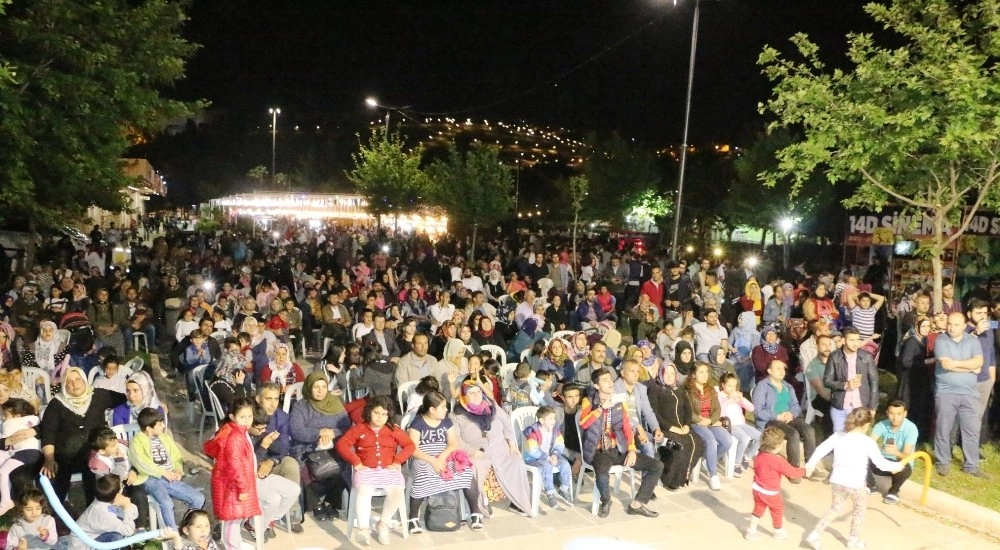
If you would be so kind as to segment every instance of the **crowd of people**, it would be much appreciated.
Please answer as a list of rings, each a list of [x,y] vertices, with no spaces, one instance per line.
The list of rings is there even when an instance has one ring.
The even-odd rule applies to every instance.
[[[211,519],[221,522],[221,545],[273,537],[275,526],[302,533],[302,512],[327,522],[350,504],[360,525],[356,541],[389,543],[388,514],[369,530],[372,494],[385,494],[384,512],[396,510],[412,535],[464,522],[473,530],[484,529],[498,502],[523,515],[535,515],[528,470],[540,473],[542,502],[555,511],[573,504],[581,477],[593,473],[599,518],[611,514],[610,475],[615,466],[631,469],[641,482],[625,512],[652,518],[657,484],[672,492],[698,481],[703,468],[709,489],[719,491],[727,474],[754,476],[753,514],[745,536],[756,538],[758,519],[770,509],[777,537],[783,536],[780,479],[831,479],[835,504],[805,541],[818,549],[820,533],[850,498],[856,511],[849,545],[859,548],[865,499],[878,475],[892,478],[883,502],[894,505],[910,469],[899,464],[923,440],[933,441],[939,475],[948,475],[952,446],[961,443],[966,474],[980,477],[978,447],[999,416],[988,409],[995,378],[995,326],[1000,304],[973,296],[964,304],[946,291],[944,311],[931,312],[925,288],[909,288],[901,300],[887,300],[877,268],[863,284],[852,272],[808,274],[804,267],[769,279],[749,261],[734,268],[707,258],[692,263],[620,248],[616,239],[584,241],[576,258],[558,235],[486,243],[480,260],[468,260],[467,243],[449,236],[432,241],[424,236],[378,240],[365,230],[286,223],[256,238],[240,233],[169,233],[152,241],[146,261],[126,265],[53,263],[13,276],[0,308],[0,404],[4,411],[0,473],[0,513],[17,507],[25,541],[51,543],[53,531],[33,482],[38,472],[50,477],[61,500],[79,473],[88,505],[76,521],[96,540],[116,540],[148,525],[151,499],[183,548],[212,548]],[[188,483],[149,364],[127,369],[125,357],[159,352],[165,372],[206,408],[217,398],[227,422],[203,445],[212,467],[211,514],[202,511],[206,498]],[[880,389],[879,356],[895,356],[896,394]],[[874,422],[881,401],[888,401],[888,420]],[[832,474],[819,460],[834,451]],[[174,500],[189,510],[177,523]],[[263,517],[264,533],[256,532],[255,516]]]

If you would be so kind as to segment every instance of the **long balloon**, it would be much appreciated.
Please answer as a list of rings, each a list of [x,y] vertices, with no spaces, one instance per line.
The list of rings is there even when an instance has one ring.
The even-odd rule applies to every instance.
[[[49,479],[44,475],[39,475],[39,484],[49,501],[49,505],[71,531],[75,535],[88,547],[98,550],[113,550],[160,537],[162,533],[159,529],[138,534],[113,542],[97,542],[84,532],[66,510],[53,488]]]

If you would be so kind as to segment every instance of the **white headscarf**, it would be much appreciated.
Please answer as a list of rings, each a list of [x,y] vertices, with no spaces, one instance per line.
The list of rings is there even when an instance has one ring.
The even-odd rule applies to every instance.
[[[136,422],[138,417],[139,412],[146,408],[152,408],[157,409],[161,407],[161,403],[157,396],[155,387],[148,373],[141,370],[132,374],[128,379],[126,384],[130,382],[137,384],[140,388],[142,392],[142,401],[137,405],[127,402],[130,409],[130,418],[132,422]]]
[[[53,332],[53,336],[51,340],[47,341],[43,339],[41,329],[35,343],[34,355],[37,366],[50,373],[55,369],[54,356],[61,350],[61,344],[59,336],[56,331],[57,327],[55,323],[51,321],[41,321],[39,325],[40,329],[49,326]]]

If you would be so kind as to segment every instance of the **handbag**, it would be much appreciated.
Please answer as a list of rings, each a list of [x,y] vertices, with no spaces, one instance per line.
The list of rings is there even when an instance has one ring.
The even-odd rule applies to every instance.
[[[332,478],[340,474],[340,465],[333,457],[329,450],[324,450],[320,451],[312,451],[305,454],[304,461],[312,479],[318,481],[324,481]]]
[[[424,523],[427,531],[444,532],[450,532],[458,530],[462,523],[460,495],[458,489],[427,496],[424,514]]]

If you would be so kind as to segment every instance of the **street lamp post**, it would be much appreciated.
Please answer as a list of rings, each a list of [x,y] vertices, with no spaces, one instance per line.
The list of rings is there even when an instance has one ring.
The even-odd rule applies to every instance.
[[[682,211],[683,190],[686,168],[690,114],[697,45],[700,14],[700,0],[696,0],[693,21],[686,100],[680,170],[675,208],[674,224],[671,245],[672,259],[676,260],[678,255],[677,251],[679,230]]]
[[[276,182],[276,122],[277,116],[281,113],[280,108],[270,108],[269,112],[272,116],[272,152],[271,175],[271,180],[273,186]]]
[[[783,246],[783,269],[787,271],[789,262],[789,251],[788,247],[789,241],[789,234],[794,226],[794,220],[788,217],[781,219],[779,223],[784,235]]]
[[[365,103],[372,108],[380,108],[386,110],[384,133],[384,138],[387,142],[389,138],[390,119],[391,111],[398,111],[402,116],[407,117],[406,113],[402,110],[410,107],[397,107],[380,104],[374,97],[369,97],[365,99]]]

